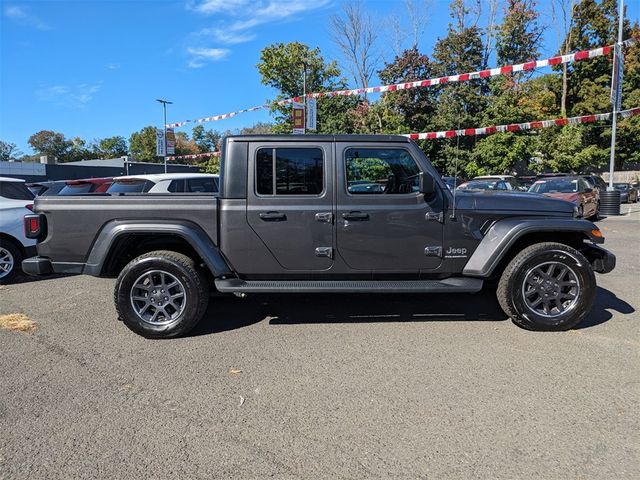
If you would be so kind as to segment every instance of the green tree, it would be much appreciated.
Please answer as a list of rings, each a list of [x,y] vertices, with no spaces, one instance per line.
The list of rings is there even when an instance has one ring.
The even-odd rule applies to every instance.
[[[175,137],[176,135],[175,155],[187,155],[196,154],[200,153],[199,147],[194,140],[189,138],[188,134],[185,132],[176,132]]]
[[[205,173],[220,174],[220,157],[216,156],[210,156],[207,160],[199,162],[198,165]]]
[[[71,148],[72,143],[65,138],[64,134],[48,130],[42,130],[30,136],[28,140],[29,145],[31,146],[38,155],[54,156],[62,162]]]
[[[501,65],[509,65],[529,61],[538,57],[542,36],[544,30],[538,23],[539,14],[535,9],[535,0],[508,0],[503,20],[497,30],[496,41],[497,62]]]
[[[447,35],[435,44],[432,65],[434,75],[445,76],[480,70],[483,66],[484,58],[484,49],[481,29],[475,24],[468,22],[470,12],[465,5],[463,0],[453,0],[450,6],[450,16],[454,21],[448,25]],[[445,130],[476,127],[487,104],[488,86],[486,80],[474,80],[470,82],[445,85],[436,90],[437,100],[432,123],[435,130]],[[477,140],[473,137],[459,137],[452,140],[438,143],[431,151],[431,159],[441,171],[451,173],[456,169],[463,169],[471,160],[471,152]]]
[[[219,147],[222,136],[218,131],[205,129],[203,125],[199,124],[192,128],[192,139],[197,146],[199,153],[205,153],[217,151]]]
[[[245,127],[240,130],[240,134],[245,135],[253,134],[257,135],[264,134],[269,134],[273,133],[274,125],[270,123],[263,122],[259,122],[250,127]]]
[[[115,158],[124,156],[128,154],[128,148],[126,139],[121,136],[114,136],[96,140],[96,154],[101,158]]]
[[[153,162],[157,160],[156,155],[156,127],[148,126],[141,129],[140,131],[132,133],[129,140],[130,152],[133,157],[136,161],[147,162]]]
[[[13,143],[0,140],[0,161],[7,161],[15,159],[21,156],[23,154],[17,148],[17,146]]]
[[[337,66],[335,61],[327,63],[322,56],[319,48],[311,49],[305,44],[298,42],[292,42],[285,44],[279,43],[268,46],[261,51],[260,61],[257,66],[261,79],[262,84],[273,87],[279,91],[276,101],[301,96],[303,92],[303,66],[306,62],[306,80],[307,92],[323,92],[346,88],[346,82]],[[341,96],[318,99],[317,117],[318,133],[350,133],[353,129],[350,123],[349,112],[361,101],[356,97],[347,97]],[[291,133],[292,129],[291,118],[291,104],[280,105],[274,102],[271,109],[276,121],[274,128],[274,133]]]
[[[66,162],[87,160],[92,158],[95,156],[93,151],[89,147],[86,141],[80,137],[77,136],[69,141],[69,148],[65,155],[59,160],[62,162]]]

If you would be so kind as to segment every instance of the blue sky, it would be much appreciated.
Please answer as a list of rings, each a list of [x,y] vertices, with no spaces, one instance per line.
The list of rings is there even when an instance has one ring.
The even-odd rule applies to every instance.
[[[162,125],[161,107],[154,99],[164,98],[175,102],[167,108],[169,122],[220,114],[260,104],[273,97],[275,92],[261,85],[256,66],[262,47],[275,42],[300,41],[321,49],[326,59],[341,59],[329,35],[330,16],[341,12],[342,0],[297,0],[53,1],[1,1],[0,32],[0,139],[14,143],[25,153],[32,153],[26,141],[31,134],[44,129],[62,132],[69,138],[79,136],[87,140],[117,135],[126,137],[146,125]],[[429,55],[437,38],[445,35],[448,21],[448,0],[415,0],[415,4],[424,5],[425,23],[419,47]],[[388,60],[393,56],[389,19],[391,15],[405,16],[404,0],[368,0],[363,3],[378,23],[380,47]],[[206,127],[222,131],[251,125],[259,121],[269,121],[268,112],[251,112],[228,120],[206,123]],[[551,55],[556,47],[554,30],[548,27],[543,55]],[[640,13],[640,0],[627,1],[629,18],[637,19]],[[544,12],[543,21],[549,18],[549,0],[541,0],[539,8]],[[190,134],[191,127],[182,127]]]

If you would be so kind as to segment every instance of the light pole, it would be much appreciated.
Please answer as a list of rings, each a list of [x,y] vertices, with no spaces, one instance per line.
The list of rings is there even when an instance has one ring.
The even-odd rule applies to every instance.
[[[166,140],[167,133],[167,129],[166,125],[167,123],[166,104],[172,104],[173,102],[161,99],[155,99],[163,105],[163,113],[164,143],[164,172],[167,173],[167,138]]]
[[[621,99],[617,97],[619,91],[621,94],[621,88],[612,84],[612,88],[616,86],[616,91],[613,92],[612,126],[609,173],[609,184],[607,190],[610,191],[614,191],[613,182],[615,159],[616,136],[617,122],[617,111],[621,103]],[[612,70],[612,77],[617,78],[617,82],[622,83],[622,78],[617,74],[622,72],[623,65],[617,65],[617,62],[622,62],[622,54],[618,54],[622,48],[623,25],[624,17],[624,0],[620,0],[619,9],[618,42],[614,50],[614,70]],[[616,68],[618,72],[615,71]]]

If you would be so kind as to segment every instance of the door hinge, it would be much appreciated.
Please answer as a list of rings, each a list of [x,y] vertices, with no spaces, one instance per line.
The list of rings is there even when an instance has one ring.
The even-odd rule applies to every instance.
[[[440,246],[426,246],[424,250],[424,254],[427,256],[436,257],[442,257],[442,247]]]
[[[333,258],[333,248],[331,247],[317,247],[315,250],[315,255],[318,257],[322,257]]]
[[[425,218],[428,222],[429,221],[435,220],[441,223],[443,223],[444,219],[444,213],[442,212],[437,212],[439,213],[433,212],[428,212],[425,214]]]

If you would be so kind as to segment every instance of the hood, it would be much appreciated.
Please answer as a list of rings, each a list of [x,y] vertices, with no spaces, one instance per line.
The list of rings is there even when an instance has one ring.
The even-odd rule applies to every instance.
[[[573,216],[574,210],[574,203],[544,196],[539,194],[524,192],[471,191],[466,192],[458,190],[456,193],[456,209],[468,210],[507,211],[552,213],[558,215],[564,215]]]

